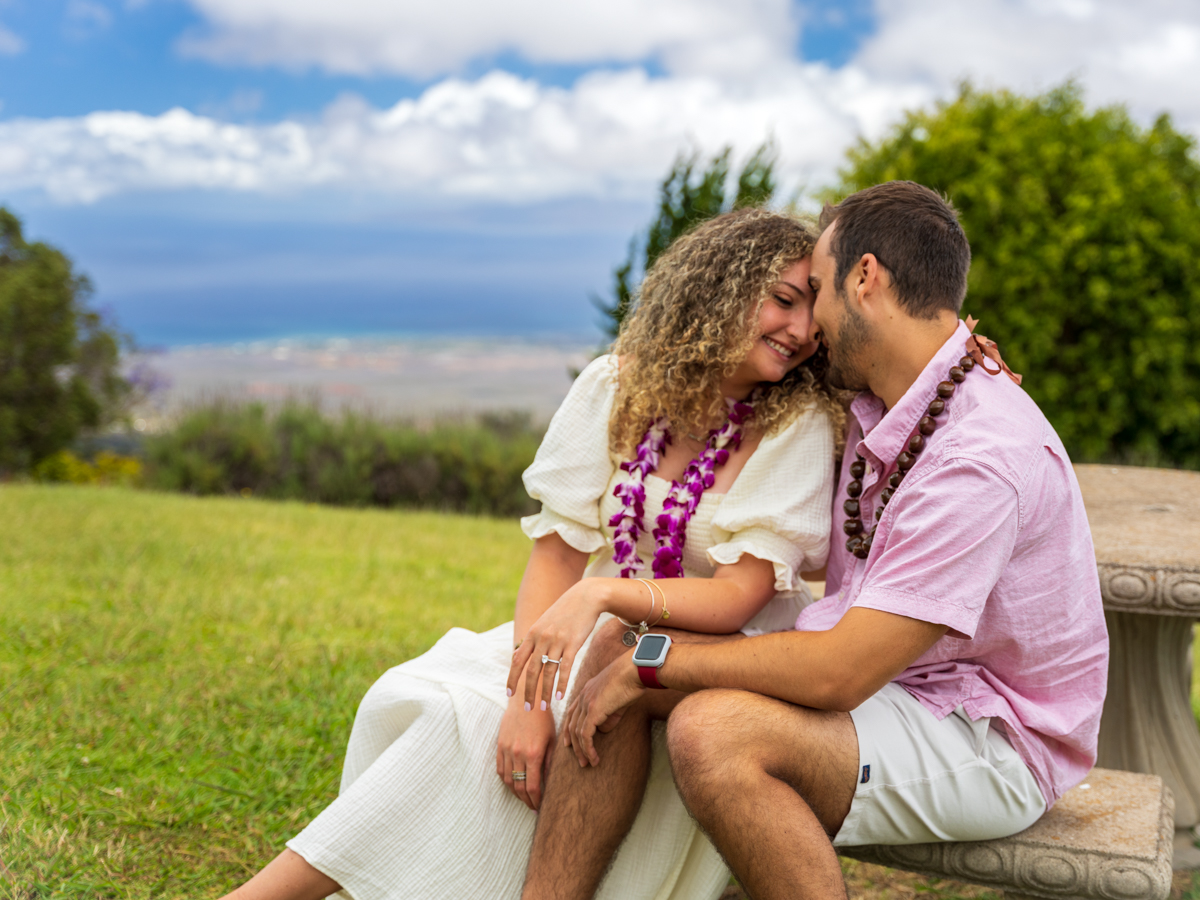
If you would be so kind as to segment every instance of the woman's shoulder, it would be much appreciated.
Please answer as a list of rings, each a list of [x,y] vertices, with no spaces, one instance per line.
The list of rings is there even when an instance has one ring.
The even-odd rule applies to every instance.
[[[615,384],[620,368],[620,359],[615,353],[606,353],[598,356],[580,371],[576,379],[576,383],[610,382]]]
[[[814,402],[803,408],[784,424],[764,436],[755,454],[769,455],[800,452],[809,453],[814,442],[819,443],[828,440],[832,455],[836,424],[833,413],[821,404]]]

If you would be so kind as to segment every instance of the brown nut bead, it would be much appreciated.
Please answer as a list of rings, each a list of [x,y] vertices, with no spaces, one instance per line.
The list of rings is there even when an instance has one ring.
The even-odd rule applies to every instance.
[[[925,438],[919,434],[913,434],[908,441],[908,447],[909,451],[915,454],[921,452],[924,448],[926,444]]]
[[[971,371],[976,364],[974,359],[968,355],[960,359],[959,366],[966,372]]]
[[[846,546],[847,551],[857,556],[859,547],[863,542],[863,537],[855,536],[848,539],[845,546]]]
[[[866,542],[861,542],[855,549],[851,551],[856,558],[864,560],[868,558],[870,549]]]
[[[861,508],[858,500],[854,499],[847,499],[843,505],[843,509],[847,517],[852,518],[858,518],[861,512]]]
[[[860,456],[850,465],[850,474],[856,479],[860,478],[865,474],[866,468],[865,462]]]
[[[914,465],[916,458],[910,453],[906,451],[902,451],[897,457],[896,462],[897,466],[901,471],[906,472]]]
[[[880,519],[883,513],[883,507],[881,506],[875,510],[874,516],[877,522]]]
[[[862,482],[856,479],[847,484],[846,491],[850,498],[857,498],[861,495],[863,487]]]
[[[889,487],[884,489],[881,494],[880,499],[882,505],[886,505],[890,500],[894,493],[894,489]]]
[[[897,471],[890,475],[887,481],[888,486],[894,490],[894,489],[898,487],[903,479],[905,473]]]
[[[936,431],[937,425],[936,421],[931,416],[927,415],[920,419],[917,426],[920,433],[926,436],[932,435]]]
[[[863,525],[860,519],[855,518],[851,519],[846,519],[843,523],[844,532],[848,535],[852,536],[860,534],[863,530]]]
[[[965,372],[960,366],[952,366],[949,371],[949,376],[950,380],[957,384],[962,382],[965,378]]]
[[[929,405],[927,411],[929,416],[934,417],[939,415],[943,412],[945,407],[944,400],[939,398],[932,401]]]
[[[953,395],[956,385],[951,381],[944,381],[938,384],[937,389],[938,396],[943,399],[947,399]]]

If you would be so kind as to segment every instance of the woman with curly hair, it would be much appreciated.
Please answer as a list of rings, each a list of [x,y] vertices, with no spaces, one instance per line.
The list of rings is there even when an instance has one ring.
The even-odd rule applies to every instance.
[[[840,405],[824,383],[825,356],[813,333],[808,267],[816,236],[792,216],[761,210],[739,210],[710,220],[674,243],[647,273],[635,308],[611,354],[596,359],[581,373],[555,416],[524,482],[542,511],[521,521],[534,546],[516,599],[515,620],[481,634],[454,628],[426,654],[387,671],[361,701],[347,750],[340,794],[263,872],[229,896],[242,900],[323,897],[337,890],[351,898],[520,897],[551,757],[566,763],[570,750],[552,748],[578,671],[596,672],[650,628],[665,626],[702,635],[790,630],[811,596],[800,574],[821,569],[827,555]],[[646,722],[643,759],[624,772],[645,785],[642,802],[597,896],[609,898],[716,898],[729,873],[684,808],[671,781],[662,726]],[[599,885],[604,867],[574,875],[585,895]]]

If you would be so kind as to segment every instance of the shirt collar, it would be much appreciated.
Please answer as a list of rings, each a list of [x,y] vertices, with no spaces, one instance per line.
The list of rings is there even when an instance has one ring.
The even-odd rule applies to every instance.
[[[851,411],[859,423],[865,436],[856,451],[882,468],[889,467],[905,446],[921,417],[925,415],[930,401],[935,398],[937,385],[948,378],[948,371],[964,355],[966,342],[971,333],[961,319],[955,331],[932,358],[917,378],[891,410],[885,410],[882,400],[868,391],[858,394],[851,405]]]

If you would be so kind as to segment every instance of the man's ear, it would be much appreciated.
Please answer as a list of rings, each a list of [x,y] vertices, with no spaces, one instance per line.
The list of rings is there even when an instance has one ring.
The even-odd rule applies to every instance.
[[[866,253],[860,258],[850,277],[855,281],[853,293],[861,311],[865,313],[876,309],[890,288],[890,279],[873,253]]]

